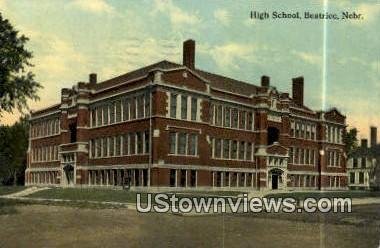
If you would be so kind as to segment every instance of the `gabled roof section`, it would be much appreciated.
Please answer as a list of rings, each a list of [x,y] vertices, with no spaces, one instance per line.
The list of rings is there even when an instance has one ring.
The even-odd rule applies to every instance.
[[[257,90],[258,87],[252,84],[227,77],[220,75],[196,69],[195,68],[195,72],[199,74],[202,77],[210,81],[210,86],[216,88],[235,93],[245,95],[249,95],[254,94],[258,91]]]
[[[338,108],[333,108],[331,109],[327,111],[326,111],[325,115],[326,117],[337,116],[344,118],[346,117],[336,109]]]
[[[95,89],[98,90],[106,88],[111,86],[115,86],[115,85],[147,75],[150,71],[156,68],[165,69],[173,69],[183,67],[182,65],[164,60],[159,62],[158,62],[127,73],[108,80],[98,83],[95,85]]]
[[[256,93],[258,87],[252,84],[227,77],[204,71],[196,69],[192,70],[193,69],[188,68],[188,70],[192,71],[210,82],[210,86],[216,88],[220,89],[234,93],[245,95],[250,95]],[[96,90],[100,90],[106,88],[117,85],[121,83],[141,77],[147,75],[151,70],[156,69],[161,69],[166,70],[183,68],[184,66],[181,64],[175,63],[165,60],[158,62],[127,73],[119,76],[96,84],[95,87]]]

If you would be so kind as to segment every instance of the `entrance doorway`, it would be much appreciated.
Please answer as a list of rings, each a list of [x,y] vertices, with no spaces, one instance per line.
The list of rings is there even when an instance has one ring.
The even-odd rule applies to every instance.
[[[276,174],[272,174],[272,189],[274,190],[278,189],[278,175]]]
[[[273,168],[275,169],[271,169],[268,173],[268,187],[273,190],[281,189],[285,189],[283,188],[286,187],[283,177],[284,173],[283,171],[277,168]]]
[[[63,169],[65,175],[66,185],[73,185],[74,183],[74,168],[71,164],[67,164],[69,165],[66,165]]]

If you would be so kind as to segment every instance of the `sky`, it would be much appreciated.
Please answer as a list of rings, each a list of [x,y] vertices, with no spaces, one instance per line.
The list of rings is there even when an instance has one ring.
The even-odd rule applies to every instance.
[[[342,0],[338,1],[326,0],[291,0],[285,1],[265,0],[234,1],[200,0],[156,1],[150,0],[130,1],[108,0],[0,0],[0,11],[4,18],[9,19],[16,29],[30,38],[27,46],[33,53],[33,71],[44,88],[39,91],[40,101],[29,103],[31,109],[38,109],[60,102],[60,88],[70,87],[78,81],[88,81],[88,74],[94,72],[98,74],[98,80],[105,80],[127,72],[165,59],[174,62],[182,63],[182,42],[189,38],[196,40],[196,67],[207,71],[258,84],[262,75],[271,76],[271,84],[281,91],[291,92],[291,79],[300,76],[305,77],[305,104],[315,110],[337,107],[347,118],[348,128],[355,127],[359,129],[359,137],[363,138],[368,135],[370,125],[380,126],[380,36],[378,31],[380,24],[380,0]],[[346,11],[364,14],[363,20],[341,20],[337,21],[285,19],[279,20],[254,20],[249,18],[251,10],[273,12],[300,12],[309,11],[315,13],[324,12],[339,13]],[[11,124],[19,118],[19,112],[5,115],[0,120],[1,124]]]

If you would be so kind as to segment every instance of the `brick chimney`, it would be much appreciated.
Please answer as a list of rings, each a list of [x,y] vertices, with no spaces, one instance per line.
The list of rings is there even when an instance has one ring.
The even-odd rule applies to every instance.
[[[297,106],[303,106],[304,92],[304,78],[302,77],[296,77],[298,78],[293,78],[292,81],[293,85],[292,86],[292,94],[293,100]]]
[[[370,141],[371,147],[372,147],[376,146],[377,142],[377,127],[371,126],[370,129]]]
[[[261,85],[262,87],[266,87],[268,88],[270,84],[270,77],[263,75],[261,78]]]
[[[366,139],[361,139],[361,147],[364,148],[368,148],[368,140]]]
[[[195,41],[191,39],[187,40],[183,43],[183,65],[191,69],[194,69],[195,67]]]
[[[89,83],[92,84],[96,84],[97,82],[97,74],[96,73],[93,73],[89,74]]]

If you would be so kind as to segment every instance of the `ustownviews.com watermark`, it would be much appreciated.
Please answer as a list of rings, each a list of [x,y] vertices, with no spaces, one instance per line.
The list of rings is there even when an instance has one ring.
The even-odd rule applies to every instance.
[[[352,212],[352,202],[351,198],[318,198],[309,197],[300,201],[295,198],[290,197],[282,198],[278,198],[254,197],[249,199],[247,193],[240,197],[187,197],[182,195],[161,193],[153,194],[142,194],[138,193],[136,207],[138,212],[145,213],[149,212],[166,213],[188,213],[192,212],[197,213],[258,213],[262,212],[287,213],[303,212],[310,213],[317,213],[315,212],[325,213],[329,212],[338,213]],[[143,203],[142,199],[147,199]]]

